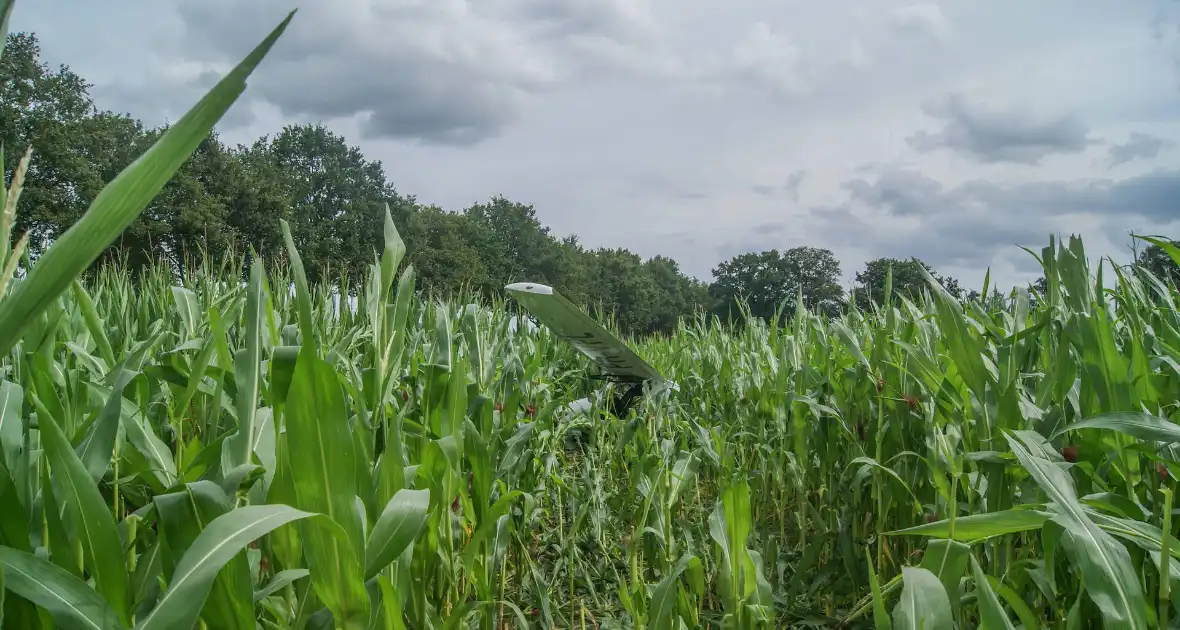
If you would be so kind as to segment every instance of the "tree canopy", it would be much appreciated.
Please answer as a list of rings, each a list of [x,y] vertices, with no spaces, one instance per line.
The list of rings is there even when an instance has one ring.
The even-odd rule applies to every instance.
[[[781,253],[776,249],[755,253],[743,253],[719,265],[713,272],[714,280],[709,292],[717,301],[715,308],[723,315],[731,317],[735,314],[739,300],[745,302],[752,315],[766,319],[772,318],[785,301],[801,296],[807,307],[829,315],[838,315],[844,301],[844,291],[840,284],[840,264],[831,250],[805,246],[789,249]]]
[[[858,306],[866,308],[871,304],[883,304],[889,274],[891,269],[892,293],[895,302],[903,296],[916,301],[929,284],[922,273],[923,269],[934,277],[953,297],[960,298],[964,295],[957,279],[940,275],[927,263],[917,258],[912,257],[908,259],[880,258],[869,261],[864,269],[856,274],[854,290]]]

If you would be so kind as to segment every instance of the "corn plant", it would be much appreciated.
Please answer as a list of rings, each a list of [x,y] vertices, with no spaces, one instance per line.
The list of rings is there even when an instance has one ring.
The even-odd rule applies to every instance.
[[[1173,498],[1180,461],[1177,394],[1180,389],[1180,292],[1145,269],[1089,261],[1077,237],[1032,252],[1046,273],[1045,293],[1016,288],[1003,299],[956,301],[931,277],[927,294],[829,318],[792,303],[789,318],[733,324],[702,316],[685,319],[671,335],[626,340],[681,388],[643,401],[622,418],[600,408],[577,414],[566,405],[598,387],[593,368],[573,348],[502,300],[420,294],[401,238],[387,210],[383,242],[364,278],[309,284],[290,227],[281,223],[285,258],[265,261],[249,252],[192,252],[179,270],[161,262],[133,273],[118,259],[91,268],[102,251],[141,211],[224,113],[291,16],[147,152],[105,188],[80,221],[33,261],[24,235],[13,234],[23,174],[37,153],[27,151],[0,193],[0,622],[3,628],[366,628],[786,628],[1173,628],[1180,612],[1180,546],[1174,540]],[[1144,237],[1180,261],[1180,252],[1156,237]]]

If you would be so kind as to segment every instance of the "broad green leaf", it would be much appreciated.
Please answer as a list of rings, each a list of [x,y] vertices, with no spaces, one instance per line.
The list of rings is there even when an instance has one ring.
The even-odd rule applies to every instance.
[[[414,490],[402,489],[397,492],[385,507],[375,525],[366,546],[365,579],[371,578],[395,560],[419,535],[427,521],[430,498],[429,490]]]
[[[297,507],[323,514],[345,533],[343,540],[330,530],[330,525],[318,521],[305,524],[303,528],[303,543],[316,593],[342,626],[351,619],[368,619],[370,608],[364,585],[360,555],[364,550],[362,524],[355,509],[358,486],[355,445],[350,428],[342,389],[333,367],[315,355],[314,345],[306,344],[301,351],[286,404],[286,441],[289,451]]]
[[[1038,627],[1037,621],[1037,616],[1035,615],[1021,596],[1009,587],[993,576],[986,576],[988,582],[993,589],[1013,609],[1025,629]]]
[[[955,602],[955,608],[959,600],[959,583],[965,573],[970,553],[970,547],[963,543],[954,540],[944,539],[935,539],[927,542],[926,548],[920,567],[926,569],[937,576],[943,584],[947,594],[949,602]]]
[[[149,424],[141,420],[137,409],[135,413],[122,413],[122,425],[128,440],[146,459],[151,466],[153,474],[164,488],[169,488],[176,482],[178,477],[174,461],[174,456],[167,446],[156,434]]]
[[[1025,468],[1054,504],[1056,515],[1053,520],[1066,529],[1073,537],[1076,547],[1073,559],[1085,578],[1086,592],[1102,612],[1108,628],[1147,629],[1147,602],[1127,550],[1088,518],[1077,498],[1072,481],[1059,467],[1045,459],[1032,455],[1018,439],[1006,434],[1010,446]]]
[[[290,456],[287,449],[287,439],[277,440],[276,446],[275,475],[267,492],[267,504],[281,504],[293,506],[298,502],[295,495],[295,489],[289,463]],[[276,558],[282,566],[288,568],[300,566],[303,556],[302,537],[298,524],[282,526],[268,537],[269,543]]]
[[[184,329],[182,339],[190,339],[194,337],[201,322],[200,311],[201,311],[199,298],[194,290],[181,286],[170,286],[176,312]]]
[[[949,599],[943,585],[935,575],[926,569],[902,566],[903,586],[900,599],[893,611],[893,627],[899,630],[939,630],[953,628],[953,623]]]
[[[954,539],[963,542],[971,542],[1002,535],[1039,529],[1052,515],[1046,512],[1028,509],[1015,509],[958,517],[954,522]],[[918,535],[939,538],[949,538],[951,519],[945,519],[900,530],[885,532],[881,535],[897,536],[902,535]]]
[[[1069,431],[1084,429],[1103,429],[1131,436],[1141,440],[1168,443],[1180,442],[1180,426],[1167,419],[1145,413],[1133,412],[1117,412],[1090,417],[1062,428],[1055,433],[1055,438]]]
[[[284,219],[279,219],[280,225],[293,272],[296,291],[296,302],[298,309],[298,327],[303,337],[301,345],[305,348],[311,348],[314,353],[318,347],[317,343],[315,321],[312,314],[311,295],[301,257],[295,244],[289,225]]]
[[[0,568],[5,578],[0,584],[20,596],[42,607],[49,612],[60,627],[69,630],[118,630],[125,627],[115,612],[100,594],[80,579],[44,559],[31,554],[0,546]]]
[[[154,502],[161,526],[164,542],[164,564],[166,571],[172,572],[209,523],[229,512],[232,506],[230,499],[216,483],[205,480],[185,485],[180,491],[156,496]],[[201,615],[210,624],[217,627],[238,627],[249,626],[253,619],[253,611],[249,601],[252,591],[252,581],[249,566],[244,553],[239,553],[226,563],[217,574]]]
[[[44,466],[38,466],[41,483],[41,509],[45,538],[41,541],[47,548],[52,562],[73,575],[80,578],[84,576],[82,562],[78,557],[73,540],[66,529],[62,503],[56,496],[49,468]]]
[[[86,567],[94,579],[98,592],[102,594],[125,625],[130,625],[130,604],[129,583],[122,552],[122,546],[115,522],[98,489],[64,434],[51,417],[47,416],[39,419],[40,434],[52,472],[52,478],[61,488],[56,494],[66,508],[81,544]]]
[[[468,542],[466,551],[464,555],[464,564],[471,570],[475,570],[476,560],[482,550],[481,545],[492,536],[501,521],[512,507],[516,499],[524,494],[518,490],[513,490],[501,496],[485,514],[483,521],[478,527]]]
[[[28,533],[30,520],[32,516],[23,505],[16,486],[7,468],[0,461],[0,504],[6,507],[0,511],[0,545],[10,547],[22,551],[31,551]]]
[[[79,281],[76,278],[72,285],[72,295],[77,302],[85,320],[87,330],[96,344],[99,354],[108,366],[115,366],[117,362],[106,331],[105,324],[99,315],[92,298]]]
[[[983,398],[985,385],[990,379],[985,361],[986,353],[982,351],[977,336],[969,325],[961,304],[949,294],[939,281],[931,275],[924,266],[919,265],[918,270],[927,281],[936,305],[943,336],[955,368],[967,386],[978,397]]]
[[[381,597],[381,627],[385,630],[405,630],[400,596],[394,589],[391,581],[385,575],[379,575],[377,579]],[[527,629],[527,623],[521,627]]]
[[[187,630],[194,626],[215,579],[222,567],[232,559],[250,542],[285,524],[315,515],[286,506],[270,505],[241,507],[218,517],[205,528],[185,553],[171,577],[166,590],[154,609],[134,626],[139,630]]]
[[[879,470],[894,479],[904,488],[911,498],[915,509],[920,511],[921,507],[920,502],[917,496],[907,483],[900,477],[896,471],[878,462],[873,458],[866,456],[861,456],[855,458],[849,462],[848,467],[858,465],[865,466],[871,469]]]
[[[1150,236],[1145,236],[1132,234],[1133,237],[1149,242],[1159,247],[1178,265],[1180,265],[1180,248],[1178,248],[1169,241],[1162,238]]]

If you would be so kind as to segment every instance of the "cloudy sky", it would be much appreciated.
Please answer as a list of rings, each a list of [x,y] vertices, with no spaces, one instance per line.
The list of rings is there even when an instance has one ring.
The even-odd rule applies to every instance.
[[[671,255],[692,275],[707,279],[716,263],[742,251],[810,245],[831,248],[842,261],[846,281],[871,257],[916,255],[971,286],[979,286],[987,267],[1002,284],[1025,283],[1039,275],[1033,259],[1016,245],[1040,249],[1052,234],[1082,234],[1091,255],[1128,259],[1132,233],[1177,235],[1180,197],[1180,3],[1175,0],[946,0],[938,2],[875,0],[318,0],[32,0],[17,3],[11,28],[37,32],[49,63],[67,63],[91,82],[99,107],[132,113],[152,125],[178,117],[294,7],[300,12],[220,128],[228,141],[245,142],[290,122],[325,122],[383,165],[400,191],[454,210],[499,194],[534,205],[540,218],[559,235],[576,233],[587,246],[623,246],[645,255]]]

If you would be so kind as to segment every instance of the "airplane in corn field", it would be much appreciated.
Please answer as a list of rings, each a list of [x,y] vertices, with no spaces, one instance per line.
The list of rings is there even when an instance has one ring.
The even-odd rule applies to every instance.
[[[622,418],[640,396],[657,394],[669,390],[679,391],[678,385],[665,377],[640,357],[623,342],[554,289],[542,284],[527,282],[508,284],[504,289],[511,295],[541,323],[548,327],[555,335],[569,343],[602,368],[605,378],[613,385],[599,394],[607,399],[608,407],[614,415]],[[569,409],[576,413],[587,413],[593,406],[591,398],[584,398],[570,403]]]

